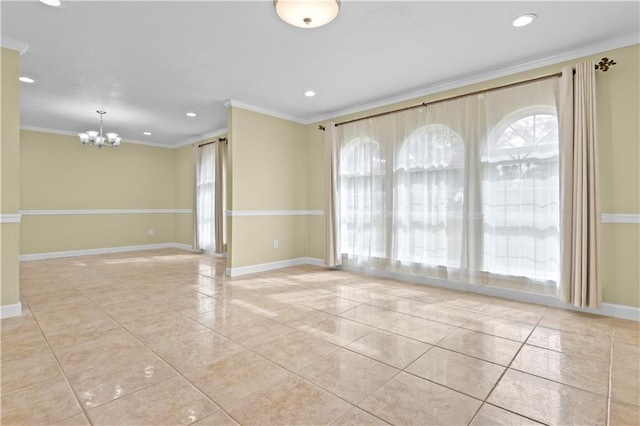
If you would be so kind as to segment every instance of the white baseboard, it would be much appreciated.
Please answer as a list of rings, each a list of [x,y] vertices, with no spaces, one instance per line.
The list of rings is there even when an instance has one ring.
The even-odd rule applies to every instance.
[[[581,308],[562,302],[557,296],[529,293],[520,291],[487,286],[467,283],[402,274],[394,272],[375,270],[344,265],[338,267],[347,271],[389,278],[401,281],[449,289],[469,292],[518,301],[582,312],[602,315],[631,320],[640,321],[640,308],[604,303],[599,309]]]
[[[128,246],[91,249],[66,251],[42,253],[19,255],[19,261],[29,261],[59,258],[105,254],[136,251],[173,248],[189,251],[193,251],[191,246],[189,245],[177,243],[158,243],[160,244],[155,244]]]
[[[233,268],[226,268],[225,275],[232,277],[269,271],[294,266],[308,264],[320,266],[324,266],[324,261],[320,259],[305,257],[299,257],[301,258],[296,258],[279,261],[260,264],[246,266]]]
[[[18,302],[18,303],[10,305],[4,305],[0,306],[0,319],[8,318],[18,316],[20,316],[22,312],[21,302]]]

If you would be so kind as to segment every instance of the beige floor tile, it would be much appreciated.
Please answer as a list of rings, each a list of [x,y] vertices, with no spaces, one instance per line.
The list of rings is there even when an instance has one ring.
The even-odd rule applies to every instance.
[[[464,425],[468,424],[481,404],[481,401],[469,397],[426,380],[402,372],[358,405],[360,407],[389,423],[403,425],[425,425],[429,424],[452,425]]]
[[[1,421],[2,425],[41,425],[53,423],[83,413],[71,389],[62,377],[61,377],[50,381],[9,393],[2,392],[2,400]]]
[[[527,341],[527,344],[536,346],[572,355],[574,354],[593,353],[603,354],[608,360],[611,344],[610,339],[591,336],[586,334],[575,333],[538,326],[533,332]]]
[[[238,426],[239,424],[222,410],[218,409],[212,413],[200,420],[199,420],[192,424],[194,426]]]
[[[274,313],[276,314],[270,319],[294,328],[301,328],[305,326],[311,325],[326,319],[334,317],[330,314],[312,308],[308,308],[303,306],[290,305]]]
[[[243,425],[308,425],[327,424],[340,417],[350,409],[351,405],[323,390],[297,377],[291,375],[241,399],[234,400],[228,407],[229,413]]]
[[[460,326],[477,313],[439,305],[427,305],[412,312],[411,315],[455,326]]]
[[[353,407],[349,412],[331,424],[331,426],[386,426],[390,424],[362,410],[357,407]]]
[[[253,347],[254,351],[277,364],[289,370],[295,370],[325,356],[330,353],[339,349],[339,346],[334,345],[322,339],[314,337],[302,331],[296,331]]]
[[[513,370],[508,370],[489,397],[487,402],[543,423],[553,424],[603,425],[606,421],[607,398],[586,391]]]
[[[582,334],[591,335],[595,337],[601,337],[606,339],[610,336],[612,327],[612,319],[609,317],[565,310],[551,308],[547,310],[539,323],[540,326],[565,331]]]
[[[397,320],[382,327],[381,328],[387,331],[418,340],[426,343],[433,344],[437,343],[455,330],[455,327],[445,324],[411,316],[406,316]]]
[[[609,422],[608,424],[612,426],[636,426],[640,424],[640,405],[635,405],[622,403],[615,401],[611,401],[610,407]]]
[[[346,348],[397,368],[403,369],[425,352],[433,346],[395,334],[382,331],[375,331],[346,346]]]
[[[300,375],[317,385],[337,395],[354,404],[358,403],[398,373],[398,370],[363,356],[344,349],[340,349],[298,370]]]
[[[54,424],[62,426],[92,426],[88,419],[84,413],[81,414],[78,414],[69,418],[64,419]]]
[[[213,332],[208,333],[188,334],[183,335],[171,340],[159,341],[148,346],[179,371],[183,373],[197,374],[197,371],[207,367],[213,363],[236,353],[245,351],[245,348],[218,334]]]
[[[332,317],[310,325],[301,326],[300,329],[310,334],[323,339],[340,346],[346,345],[368,334],[375,329],[346,319],[336,317]]]
[[[91,422],[95,425],[136,424],[140,425],[163,424],[189,424],[209,414],[218,409],[215,405],[182,378],[176,377],[148,387],[139,391],[99,406],[88,411]]]
[[[301,303],[302,305],[319,310],[332,314],[338,314],[358,306],[363,303],[352,300],[347,299],[340,297],[325,297],[320,299],[314,300],[308,300]]]
[[[5,318],[0,321],[0,337],[2,345],[8,344],[25,339],[37,338],[43,335],[31,312],[26,306],[23,306],[22,315],[17,317]]]
[[[470,311],[477,312],[481,311],[486,305],[481,296],[469,296],[464,298],[456,297],[450,299],[444,302],[439,303],[440,305],[462,309]]]
[[[46,338],[54,351],[70,347],[75,347],[98,341],[105,336],[111,335],[122,328],[118,323],[110,318],[99,321],[88,323],[78,327],[51,330],[45,333]]]
[[[283,324],[264,318],[260,319],[232,326],[227,329],[219,331],[221,334],[237,343],[247,347],[253,347],[277,338],[295,331],[296,330]]]
[[[39,313],[34,311],[35,317],[44,333],[46,334],[53,331],[64,330],[75,328],[80,329],[92,324],[111,320],[104,311],[97,307],[93,306],[86,306],[84,307],[60,307],[44,312]]]
[[[8,359],[2,358],[1,375],[0,373],[2,394],[12,392],[45,382],[63,378],[62,373],[53,355],[47,348],[48,353],[36,354],[24,353],[22,357]]]
[[[224,303],[219,309],[217,308],[211,311],[201,313],[189,316],[201,324],[216,331],[223,332],[233,326],[252,321],[260,321],[264,318],[248,310],[237,306],[231,303]]]
[[[521,342],[524,342],[528,337],[534,327],[533,325],[518,322],[511,320],[483,315],[478,314],[467,321],[462,325],[463,328],[481,332]]]
[[[51,355],[51,352],[47,343],[41,333],[33,334],[29,333],[22,336],[14,334],[13,338],[3,331],[0,349],[1,357],[3,364],[6,362],[23,359],[28,356],[31,357],[46,355]]]
[[[406,314],[412,313],[416,310],[427,305],[423,302],[413,300],[397,297],[391,297],[388,299],[374,299],[366,303],[367,304],[390,310]]]
[[[609,370],[610,366],[608,352],[602,353],[591,352],[571,355],[533,346],[525,345],[520,351],[512,363],[510,368],[552,380],[605,396],[607,397],[609,381]]]
[[[80,394],[90,397],[100,421],[116,424],[196,423],[201,425],[246,423],[357,424],[467,424],[535,424],[531,415],[540,415],[539,421],[567,424],[603,423],[606,416],[606,382],[610,380],[610,425],[640,424],[640,326],[634,322],[479,295],[304,265],[235,278],[224,277],[225,260],[174,249],[165,249],[20,263],[23,315],[1,320],[2,378],[2,424],[90,424],[68,383]],[[488,397],[499,399],[503,409],[481,401],[495,377],[513,360],[513,364]],[[185,413],[184,402],[205,402],[208,409]],[[223,409],[234,406],[243,419]],[[358,401],[361,407],[354,407],[345,400]],[[525,346],[520,343],[533,328]],[[408,370],[398,374],[393,367]]]
[[[511,412],[507,411],[495,406],[485,403],[483,405],[474,419],[469,426],[532,426],[541,425],[539,423]]]
[[[100,306],[145,298],[145,295],[120,284],[110,284],[110,285],[98,287],[94,287],[81,290],[82,294],[91,300],[96,304]]]
[[[185,377],[193,383],[206,394],[225,409],[234,401],[239,399],[289,375],[287,371],[273,363],[250,351],[245,350],[228,356],[196,371],[188,371],[184,373]]]
[[[124,331],[117,329],[104,334],[97,341],[84,343],[76,346],[67,346],[61,349],[53,348],[55,355],[59,362],[64,372],[68,375],[72,375],[104,364],[121,360],[125,360],[131,356],[139,353],[145,349],[144,345],[132,336]]]
[[[482,359],[491,362],[506,366],[511,362],[522,344],[514,341],[469,330],[458,329],[438,344],[440,347]]]
[[[345,318],[374,327],[380,327],[404,316],[404,314],[394,311],[392,311],[374,306],[366,305],[361,305],[338,314],[339,316]]]
[[[89,409],[132,393],[153,384],[158,383],[177,375],[174,370],[158,357],[149,351],[142,351],[124,360],[105,364],[82,372],[69,377],[69,381],[80,402]]]
[[[332,423],[331,422],[331,426],[384,426],[388,425],[388,423],[356,407],[355,407],[339,419]]]
[[[440,348],[434,347],[408,367],[405,371],[445,386],[478,399],[484,400],[497,382],[504,371],[504,367],[478,359]]]

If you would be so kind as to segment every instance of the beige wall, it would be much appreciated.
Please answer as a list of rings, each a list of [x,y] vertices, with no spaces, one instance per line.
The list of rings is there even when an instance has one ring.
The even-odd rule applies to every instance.
[[[605,56],[614,59],[618,64],[606,73],[597,72],[598,119],[600,179],[603,213],[627,213],[640,214],[640,97],[640,44],[625,48],[613,50],[550,66],[407,101],[310,125],[308,175],[309,206],[322,206],[324,170],[321,151],[323,143],[322,135],[312,135],[315,128],[330,121],[337,122],[466,93],[557,72],[565,65],[572,65],[580,61],[590,59],[598,61]],[[640,307],[640,225],[634,224],[603,224],[602,229],[603,274],[604,302],[636,307]],[[324,223],[319,217],[309,221],[308,238],[308,251],[310,256],[321,257],[324,241]]]
[[[230,135],[228,153],[231,193],[231,205],[234,212],[262,210],[307,210],[307,143],[308,131],[306,126],[231,106],[228,126]],[[234,216],[230,218],[232,238],[228,258],[229,267],[233,268],[306,256],[307,232],[307,216],[284,215],[254,217]],[[273,240],[278,240],[279,248],[273,248]]]
[[[20,123],[19,82],[20,57],[17,51],[1,48],[0,53],[0,88],[1,92],[0,115],[0,215],[17,214],[19,210],[19,167],[20,139],[19,127]],[[20,223],[0,223],[0,306],[16,305],[19,301],[19,265],[18,260]]]
[[[176,178],[177,150],[124,143],[116,150],[111,149],[83,148],[76,137],[23,130],[21,134],[20,169],[20,210],[92,210],[115,209],[175,209],[176,183],[189,184]],[[140,213],[135,214],[34,215],[24,215],[20,240],[20,254],[26,254],[176,242],[174,214]],[[148,235],[148,229],[153,229],[154,235]]]
[[[193,209],[194,185],[193,145],[188,145],[174,150],[174,164],[175,170],[174,191],[175,209]],[[175,214],[175,242],[180,244],[193,245],[193,215],[190,213]]]

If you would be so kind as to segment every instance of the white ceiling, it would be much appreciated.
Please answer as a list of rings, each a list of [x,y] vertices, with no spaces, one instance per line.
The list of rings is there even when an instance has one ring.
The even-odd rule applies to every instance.
[[[477,79],[640,42],[640,1],[531,2],[385,1],[342,1],[341,13],[332,24],[308,31],[287,25],[276,16],[272,1],[63,1],[63,7],[53,8],[36,1],[1,1],[1,13],[3,46],[15,40],[29,44],[27,52],[21,57],[21,74],[35,78],[36,84],[21,83],[21,125],[26,128],[54,129],[73,133],[97,127],[97,109],[106,109],[105,130],[119,132],[125,139],[175,147],[227,126],[224,102],[228,99],[302,122],[311,122],[393,99],[398,99]],[[511,18],[530,11],[539,17],[531,26],[515,29],[510,24]],[[318,92],[313,99],[302,95],[308,88]],[[197,112],[197,118],[185,117],[187,111]],[[153,136],[144,136],[142,131],[151,131]]]

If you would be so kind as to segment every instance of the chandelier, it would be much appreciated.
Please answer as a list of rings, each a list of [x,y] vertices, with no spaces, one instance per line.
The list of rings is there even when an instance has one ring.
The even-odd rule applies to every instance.
[[[78,135],[82,144],[84,147],[91,146],[95,146],[101,149],[105,144],[113,148],[117,148],[120,144],[122,139],[117,133],[109,133],[103,134],[103,116],[107,112],[102,110],[95,111],[100,115],[100,122],[99,131],[90,130],[84,133],[79,133]]]
[[[340,0],[274,0],[274,5],[277,15],[284,21],[294,26],[304,28],[316,28],[327,24],[334,20],[337,16],[340,8]]]

